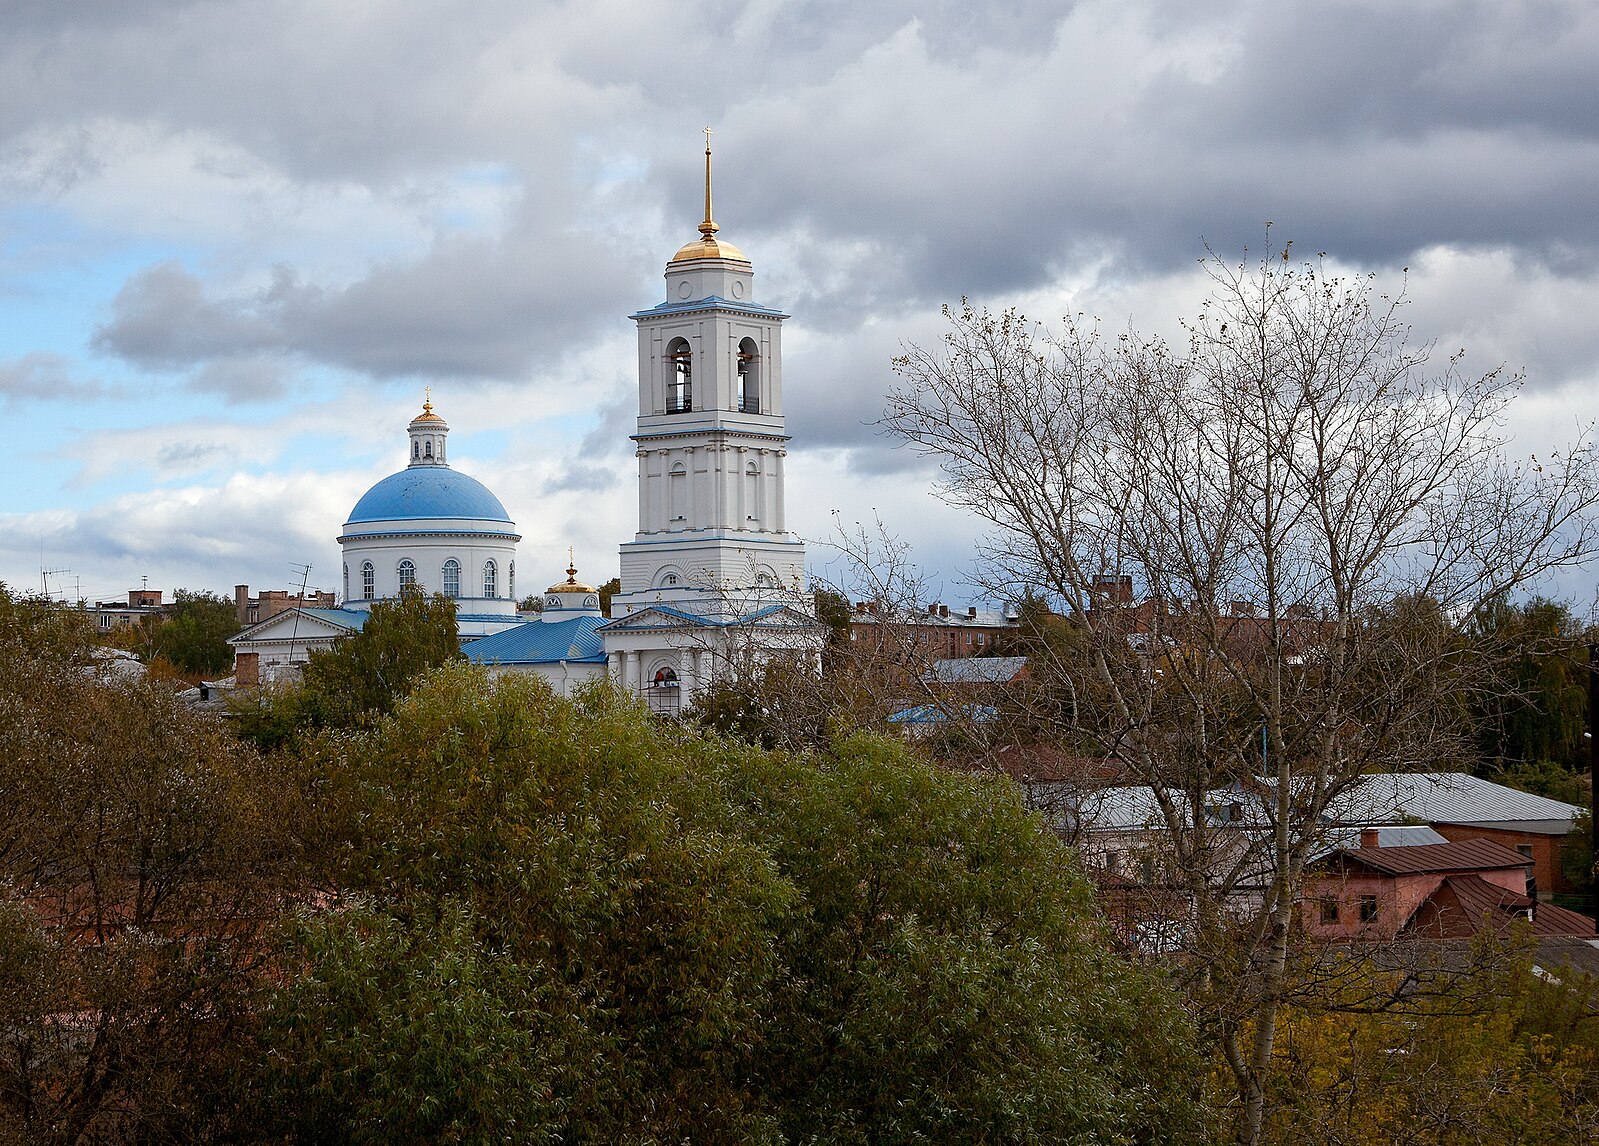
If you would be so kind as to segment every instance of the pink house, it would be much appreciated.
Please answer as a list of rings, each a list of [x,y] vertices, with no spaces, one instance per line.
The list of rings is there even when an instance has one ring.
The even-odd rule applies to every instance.
[[[1594,936],[1594,921],[1575,912],[1538,901],[1528,894],[1532,859],[1491,840],[1473,839],[1456,842],[1403,847],[1366,846],[1334,852],[1307,871],[1301,907],[1301,923],[1306,937],[1334,941],[1385,941],[1404,935],[1431,938],[1467,937],[1488,926],[1504,926],[1518,919],[1527,922],[1537,936]]]

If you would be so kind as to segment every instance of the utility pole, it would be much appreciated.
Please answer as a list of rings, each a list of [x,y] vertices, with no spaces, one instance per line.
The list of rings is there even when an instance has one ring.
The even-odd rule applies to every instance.
[[[1599,935],[1599,641],[1591,639],[1588,645],[1588,745],[1590,777],[1590,884],[1590,910],[1595,914],[1595,932]]]

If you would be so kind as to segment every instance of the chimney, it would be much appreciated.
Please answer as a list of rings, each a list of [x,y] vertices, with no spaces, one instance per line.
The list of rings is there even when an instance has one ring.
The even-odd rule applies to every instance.
[[[247,621],[247,606],[249,594],[249,588],[247,584],[236,584],[234,591],[234,601],[237,624],[244,625]]]
[[[977,610],[976,606],[969,606],[967,612],[968,619],[976,620],[977,615]]]
[[[949,607],[941,603],[938,607],[938,615],[942,618],[947,618],[949,615]]]
[[[930,617],[937,617],[939,606],[935,603],[928,605],[927,612]]]
[[[1381,846],[1379,829],[1373,827],[1361,828],[1359,847],[1364,848],[1377,848]]]

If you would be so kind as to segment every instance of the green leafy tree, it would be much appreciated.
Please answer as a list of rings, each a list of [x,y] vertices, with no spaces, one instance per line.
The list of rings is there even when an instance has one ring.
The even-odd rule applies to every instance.
[[[1370,1008],[1339,997],[1307,1000],[1289,1012],[1269,1084],[1276,1098],[1270,1134],[1272,1141],[1358,1146],[1403,1142],[1434,1146],[1465,1142],[1517,1143],[1559,1146],[1593,1142],[1599,1126],[1599,979],[1552,965],[1534,974],[1534,951],[1526,935],[1484,939],[1454,956],[1471,960],[1453,973],[1432,972],[1424,988],[1398,971],[1374,972],[1388,989],[1380,1007]]]
[[[738,741],[689,735],[602,687],[565,702],[536,681],[455,665],[440,670],[369,729],[325,733],[305,745],[302,766],[319,812],[300,827],[348,907],[302,914],[285,957],[298,969],[265,1012],[266,1048],[253,1088],[264,1133],[315,1141],[413,1140],[595,1142],[880,1142],[1193,1141],[1205,1133],[1194,1058],[1178,1005],[1158,976],[1113,958],[1097,927],[1085,882],[1046,828],[1021,810],[1009,785],[934,772],[884,740],[848,738],[823,755],[769,753]]]
[[[613,577],[597,588],[602,613],[608,618],[611,614],[611,601],[613,596],[621,591],[620,577]]]
[[[304,673],[304,704],[314,723],[341,726],[354,725],[389,712],[424,672],[448,661],[461,659],[453,600],[441,594],[428,595],[409,586],[398,598],[375,602],[362,629],[329,649],[313,652]]]
[[[254,991],[260,986],[273,918],[294,887],[292,846],[279,829],[292,820],[292,788],[213,719],[196,716],[160,683],[102,678],[83,662],[88,632],[45,602],[17,601],[0,588],[0,629],[14,654],[0,659],[0,875],[0,1140],[51,1143],[193,1140],[218,1126],[226,1101],[219,1084],[239,1072],[255,1023]]]
[[[175,594],[173,603],[155,623],[148,642],[152,653],[164,657],[182,673],[194,675],[220,674],[229,671],[233,663],[233,651],[226,641],[240,629],[233,602],[211,593],[178,589]]]
[[[1472,693],[1479,749],[1485,761],[1502,771],[1547,760],[1572,773],[1585,763],[1587,672],[1585,635],[1566,605],[1543,597],[1535,597],[1520,605],[1497,597],[1475,613],[1471,627],[1475,636],[1486,645],[1493,658],[1491,677]]]

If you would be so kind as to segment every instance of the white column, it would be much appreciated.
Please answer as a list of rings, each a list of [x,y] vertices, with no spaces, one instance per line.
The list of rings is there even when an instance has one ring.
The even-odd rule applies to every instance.
[[[775,503],[772,517],[773,527],[777,533],[786,532],[786,522],[784,488],[784,460],[786,456],[786,450],[777,450],[772,454],[771,465],[772,476],[770,480],[771,496]]]

